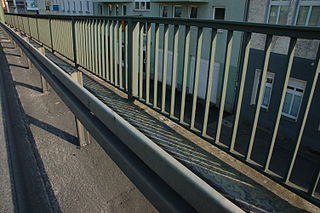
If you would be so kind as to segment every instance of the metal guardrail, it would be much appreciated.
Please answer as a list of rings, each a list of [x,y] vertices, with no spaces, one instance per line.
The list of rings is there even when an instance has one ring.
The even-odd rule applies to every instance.
[[[211,187],[201,179],[163,150],[121,117],[115,113],[97,98],[74,80],[63,70],[47,58],[21,36],[16,34],[13,30],[6,26],[1,24],[6,30],[49,83],[54,90],[90,133],[121,169],[158,210],[165,212],[205,212],[209,210],[220,212],[243,212],[242,210]]]
[[[24,33],[74,62],[76,66],[80,66],[86,69],[127,93],[130,100],[137,99],[198,134],[264,174],[318,205],[319,200],[313,197],[319,181],[320,173],[319,167],[314,177],[313,181],[308,187],[308,191],[304,192],[292,186],[290,180],[300,146],[320,71],[319,59],[320,52],[318,48],[313,73],[313,77],[305,108],[300,114],[300,129],[296,139],[295,146],[286,174],[280,178],[269,171],[272,156],[273,156],[288,84],[298,39],[320,40],[320,28],[272,25],[208,20],[135,17],[67,16],[28,15],[6,14],[6,23]],[[262,34],[266,36],[263,54],[263,67],[260,77],[260,82],[266,82],[273,37],[286,37],[289,41],[286,63],[286,72],[282,87],[281,95],[269,149],[264,165],[256,167],[257,163],[251,159],[253,147],[255,143],[257,129],[264,93],[264,84],[260,84],[257,93],[257,99],[249,144],[244,155],[239,154],[235,149],[244,94],[247,75],[252,38],[254,34]],[[223,129],[223,122],[232,58],[233,44],[234,46],[237,32],[242,32],[243,37],[242,50],[240,54],[241,64],[239,71],[239,81],[230,143],[226,146],[221,143],[221,133]],[[221,90],[219,96],[217,125],[213,137],[209,137],[207,133],[212,91],[213,87],[212,82],[215,70],[214,64],[218,53],[224,55],[222,82]],[[192,101],[190,120],[185,120],[186,100],[190,89],[189,78],[191,74],[186,70],[190,70],[191,53],[193,43],[195,52],[192,90],[190,94]],[[207,49],[209,62],[206,85],[199,85],[202,50]],[[205,90],[204,106],[204,114],[200,129],[195,126],[200,87]],[[225,32],[225,49],[221,50],[217,47],[219,29]],[[171,79],[168,78],[169,46],[172,47]],[[210,44],[203,44],[205,32],[209,30]],[[160,65],[159,56],[161,47],[163,52],[162,70],[158,69]],[[180,103],[176,103],[178,83],[181,97]],[[177,78],[178,70],[182,70],[181,79]],[[183,52],[180,51],[179,47],[183,47]],[[196,35],[193,39],[192,32]],[[170,79],[169,88],[167,83]]]

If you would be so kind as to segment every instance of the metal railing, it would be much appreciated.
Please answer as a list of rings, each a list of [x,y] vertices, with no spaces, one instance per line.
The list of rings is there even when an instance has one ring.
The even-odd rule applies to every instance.
[[[277,141],[284,103],[298,43],[303,40],[320,40],[320,28],[299,27],[233,22],[208,20],[132,17],[45,16],[41,15],[27,15],[5,14],[6,23],[17,29],[74,62],[76,66],[80,66],[100,77],[111,84],[127,93],[130,100],[136,99],[142,102],[177,122],[271,178],[318,205],[320,200],[315,196],[318,185],[320,174],[319,166],[308,175],[314,178],[302,189],[291,182],[292,174],[297,158],[299,150],[317,86],[320,70],[319,56],[320,52],[319,47],[313,59],[315,65],[312,74],[312,78],[304,95],[305,104],[301,108],[297,124],[299,128],[290,157],[289,163],[284,174],[280,175],[270,169],[272,159]],[[254,38],[257,34],[264,37],[264,46],[262,50],[262,69],[259,82],[266,82],[272,50],[273,39],[281,37],[287,39],[288,43],[285,62],[284,77],[280,83],[282,88],[279,94],[276,113],[265,159],[261,164],[251,157],[255,152],[254,145],[259,142],[256,137],[259,130],[259,121],[265,90],[265,85],[260,83],[258,87],[252,125],[248,130],[250,136],[244,151],[239,151],[236,147],[239,136],[241,115],[244,110],[244,94],[247,88],[246,84],[249,73],[250,56]],[[226,133],[230,138],[223,137],[226,106],[230,88],[235,91],[234,108],[229,110],[233,117],[231,131]],[[215,64],[219,57],[221,61],[220,74],[217,78]],[[230,84],[230,79],[235,77],[232,68],[236,64],[236,76],[238,80]],[[212,99],[215,83],[221,85],[215,90],[216,99]],[[206,81],[203,85],[199,83],[204,72]],[[209,61],[205,68],[201,61],[205,58]],[[213,103],[217,108],[214,113],[211,108]],[[220,81],[213,80],[220,77]],[[241,46],[237,45],[241,41]],[[210,119],[215,116],[214,120]]]

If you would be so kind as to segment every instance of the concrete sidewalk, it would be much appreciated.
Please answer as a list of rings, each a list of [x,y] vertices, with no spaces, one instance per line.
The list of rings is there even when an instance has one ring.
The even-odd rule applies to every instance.
[[[12,180],[12,176],[10,173],[10,155],[9,142],[8,137],[6,116],[5,103],[5,93],[3,85],[4,85],[1,74],[4,72],[3,68],[0,64],[0,116],[0,172],[0,212],[14,212],[14,196],[13,189],[14,191]],[[0,48],[0,62],[3,56],[1,45]],[[1,42],[8,42],[8,40],[2,40]]]
[[[0,212],[14,212],[13,206],[20,205],[19,212],[149,212],[157,212],[154,208],[106,154],[99,145],[94,142],[85,148],[79,149],[76,133],[74,116],[52,90],[48,93],[42,93],[40,86],[40,77],[38,71],[34,68],[30,69],[27,65],[25,56],[21,56],[19,51],[8,39],[6,34],[0,29],[0,44],[3,48],[1,66],[6,67],[5,71],[1,70],[5,76],[6,97],[10,100],[9,104],[11,125],[13,134],[12,151],[16,159],[13,170],[18,170],[9,172],[22,179],[17,182],[17,188],[21,189],[16,203],[12,204],[9,190],[13,189],[9,183],[9,173],[0,173],[0,177],[7,189],[0,186]],[[0,152],[1,166],[5,164],[8,158],[1,152],[4,148],[1,139]],[[2,207],[2,202],[9,203]]]

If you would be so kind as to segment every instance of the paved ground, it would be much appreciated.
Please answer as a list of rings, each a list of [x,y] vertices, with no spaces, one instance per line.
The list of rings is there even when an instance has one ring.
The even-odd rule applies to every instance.
[[[10,69],[6,66],[2,52],[1,65],[1,71],[5,76],[6,96],[9,100],[8,106],[14,141],[10,141],[12,156],[3,155],[6,140],[1,140],[0,147],[0,212],[13,212],[12,197],[14,198],[14,209],[23,212],[156,212],[153,207],[120,170],[97,144],[93,143],[79,150],[78,141],[75,134],[75,124],[73,115],[52,90],[47,94],[41,93],[39,73],[34,68],[29,69],[25,60],[0,29],[0,41]],[[4,136],[2,127],[3,123],[0,119],[0,140]],[[8,160],[14,164],[13,169],[8,167]],[[9,174],[16,179],[10,183]],[[14,194],[10,193],[11,189],[19,192]]]

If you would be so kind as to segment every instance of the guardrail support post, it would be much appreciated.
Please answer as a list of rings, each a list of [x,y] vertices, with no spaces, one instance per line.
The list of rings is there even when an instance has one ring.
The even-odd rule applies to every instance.
[[[23,52],[21,48],[14,42],[15,44],[15,48],[18,48],[19,49],[19,53],[22,58],[23,56]],[[18,34],[16,35],[22,36],[22,33],[21,35],[20,31],[15,32]]]
[[[27,57],[26,57],[29,69],[33,68],[32,67],[32,64],[30,59]],[[27,37],[24,38],[24,40],[29,43],[30,43],[30,39]]]
[[[91,142],[91,137],[89,133],[82,124],[76,117],[76,125],[78,137],[80,143],[80,147],[83,147],[90,144]],[[82,72],[78,71],[71,73],[71,77],[78,83],[82,86],[83,84]]]
[[[44,77],[40,74],[41,84],[43,93],[45,93],[49,92],[49,87],[48,83]],[[45,54],[45,49],[44,47],[40,47],[39,49],[38,47],[38,51],[42,53],[44,56]]]

